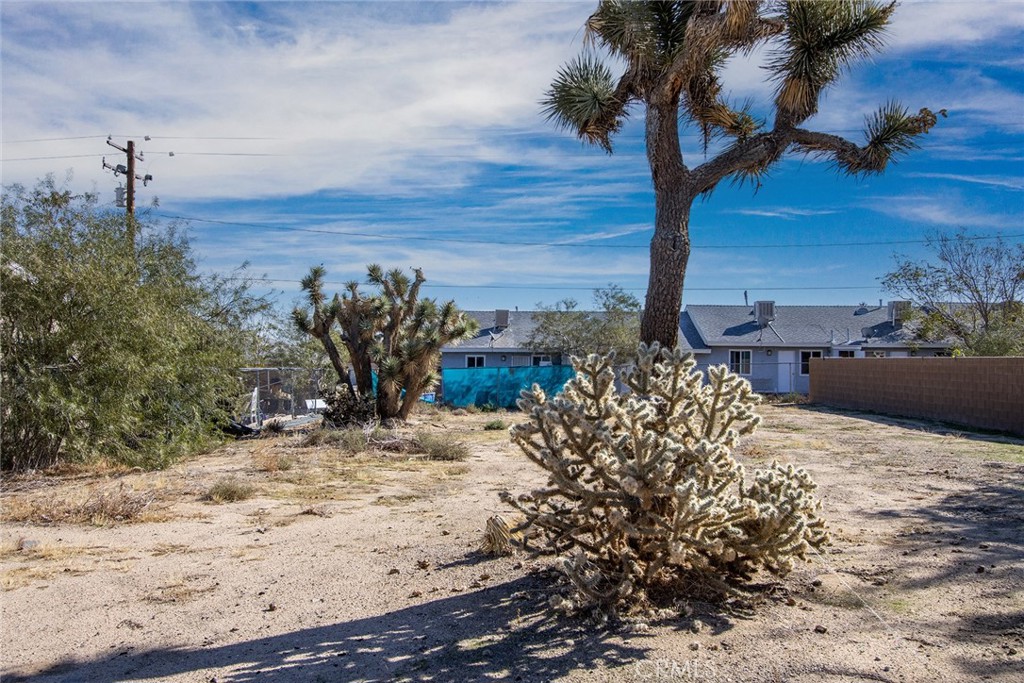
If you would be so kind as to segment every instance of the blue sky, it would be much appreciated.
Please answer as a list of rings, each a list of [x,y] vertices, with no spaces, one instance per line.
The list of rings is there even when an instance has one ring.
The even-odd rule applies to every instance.
[[[101,169],[101,156],[116,164],[118,154],[104,142],[134,139],[146,156],[138,171],[153,174],[153,184],[136,192],[140,208],[159,198],[155,216],[191,218],[189,231],[203,270],[225,272],[248,260],[253,274],[271,278],[282,308],[291,307],[308,267],[323,263],[333,283],[362,278],[367,263],[425,269],[431,297],[453,298],[466,309],[529,307],[571,296],[588,306],[593,288],[616,282],[643,299],[654,210],[642,139],[642,110],[636,109],[610,156],[545,123],[538,103],[559,66],[582,49],[582,26],[596,2],[338,2],[334,3],[2,2],[3,184],[73,171],[72,189],[96,191],[112,207],[117,180]],[[792,156],[776,166],[758,192],[725,184],[693,211],[692,250],[684,303],[742,303],[743,295],[788,304],[859,303],[890,297],[878,287],[896,252],[922,258],[928,232],[962,227],[975,236],[1003,234],[1016,243],[1024,238],[1024,2],[905,2],[898,8],[885,52],[858,66],[825,95],[820,112],[806,126],[859,139],[864,117],[890,98],[950,112],[915,151],[881,177],[841,178],[829,164]],[[772,85],[763,78],[763,52],[729,63],[724,89],[735,99],[768,103]],[[695,131],[683,130],[684,158],[694,165],[704,159]]]

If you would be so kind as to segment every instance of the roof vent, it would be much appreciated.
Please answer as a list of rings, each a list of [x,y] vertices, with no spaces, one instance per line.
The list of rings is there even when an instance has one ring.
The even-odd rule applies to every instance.
[[[872,337],[875,331],[873,327],[865,327],[861,329],[861,334],[863,338],[868,339]]]
[[[507,309],[497,309],[495,312],[495,327],[501,329],[509,327],[510,323],[510,311]]]
[[[776,319],[775,301],[756,301],[754,305],[755,314],[758,326],[763,328]]]

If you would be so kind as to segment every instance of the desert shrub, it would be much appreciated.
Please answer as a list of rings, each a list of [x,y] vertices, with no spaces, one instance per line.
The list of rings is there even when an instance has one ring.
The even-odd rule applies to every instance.
[[[292,457],[272,452],[258,453],[254,455],[254,464],[257,469],[268,473],[289,471],[294,467],[295,461]]]
[[[775,464],[750,476],[731,454],[741,436],[753,433],[760,420],[753,410],[759,399],[748,383],[722,366],[710,368],[706,384],[690,354],[640,345],[636,364],[619,375],[627,391],[616,391],[612,356],[572,360],[576,373],[558,396],[549,399],[537,385],[518,402],[529,420],[512,428],[512,438],[529,459],[550,473],[546,487],[517,497],[504,492],[501,497],[527,517],[516,529],[538,536],[546,550],[563,555],[560,565],[574,589],[571,595],[557,598],[557,606],[568,611],[598,605],[606,615],[622,607],[644,607],[653,588],[675,591],[684,586],[730,591],[758,568],[784,575],[798,558],[828,542],[812,480],[804,470]]]
[[[483,426],[484,430],[492,431],[503,430],[507,428],[507,424],[501,419],[495,419],[488,422]]]
[[[252,484],[240,480],[234,477],[228,477],[219,480],[213,484],[207,492],[205,499],[215,503],[225,503],[242,501],[252,497],[255,493],[255,488]]]
[[[276,437],[285,434],[284,422],[277,420],[269,420],[264,422],[260,429],[260,436],[266,438]]]
[[[435,433],[421,431],[416,433],[414,439],[422,451],[431,460],[449,461],[464,460],[469,457],[470,451],[467,445],[459,440],[453,435],[447,432]]]
[[[64,497],[47,497],[15,502],[8,501],[1,517],[6,521],[42,524],[90,524],[102,526],[114,523],[126,523],[142,521],[152,509],[156,496],[154,491],[138,491],[126,486],[123,482],[116,487],[95,488],[82,500],[71,500]]]
[[[0,288],[3,292],[3,313],[0,317],[0,422],[0,465],[5,469],[27,469],[106,458],[129,466],[164,467],[176,457],[205,448],[215,439],[217,422],[226,423],[225,401],[239,392],[236,369],[243,364],[243,351],[251,343],[252,317],[266,302],[250,296],[245,282],[198,275],[187,239],[174,230],[139,219],[136,244],[127,238],[124,213],[102,210],[93,195],[73,195],[49,178],[31,192],[19,186],[4,187],[0,225]]]
[[[498,412],[500,408],[495,404],[491,402],[488,402],[480,406],[480,412],[485,413],[494,413]]]

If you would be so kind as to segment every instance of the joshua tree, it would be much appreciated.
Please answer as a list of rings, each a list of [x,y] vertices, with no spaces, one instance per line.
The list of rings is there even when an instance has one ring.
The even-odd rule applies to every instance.
[[[348,381],[348,372],[332,339],[331,332],[335,322],[340,324],[340,338],[347,348],[356,377],[356,388],[348,383],[352,397],[360,400],[373,396],[372,363],[377,365],[376,413],[379,420],[406,419],[422,393],[437,383],[441,348],[445,345],[463,339],[475,332],[477,323],[458,309],[452,300],[439,305],[434,299],[419,299],[419,291],[425,279],[421,269],[414,269],[415,279],[411,279],[398,269],[385,272],[379,265],[371,264],[368,268],[368,283],[381,289],[378,294],[364,295],[356,282],[348,283],[344,296],[335,296],[329,305],[324,305],[322,286],[324,271],[323,267],[314,267],[302,282],[312,307],[312,316],[303,308],[292,312],[297,327],[321,341],[339,374]]]
[[[323,280],[326,271],[323,266],[314,266],[301,282],[301,287],[306,292],[310,309],[295,307],[292,312],[292,320],[299,331],[310,335],[320,341],[332,365],[338,374],[339,380],[344,382],[354,397],[355,389],[352,385],[348,370],[331,335],[333,326],[341,306],[337,295],[327,304],[323,290]]]
[[[586,24],[587,51],[560,69],[543,102],[548,117],[586,141],[612,151],[611,139],[620,129],[634,103],[642,105],[645,116],[647,154],[656,198],[655,232],[651,242],[649,281],[640,334],[642,342],[675,346],[685,273],[690,253],[689,216],[695,198],[709,194],[724,178],[756,184],[789,151],[831,159],[844,174],[880,174],[897,155],[917,146],[914,138],[929,131],[937,117],[927,108],[913,114],[894,101],[884,105],[866,121],[863,146],[841,137],[800,127],[818,111],[819,96],[854,62],[878,50],[896,3],[867,0],[730,0],[628,2],[621,0],[602,0]],[[770,125],[755,118],[749,105],[737,108],[724,100],[719,74],[729,57],[767,43],[770,47],[767,72],[776,85]],[[714,138],[729,141],[724,149],[694,168],[685,164],[680,147],[680,121],[699,127],[706,145]],[[598,51],[625,65],[617,79]]]
[[[393,417],[405,420],[422,393],[437,383],[441,349],[445,345],[472,335],[477,329],[477,323],[458,309],[452,300],[439,305],[432,299],[419,299],[419,291],[425,279],[421,269],[414,269],[415,279],[411,280],[398,269],[384,272],[379,265],[371,264],[368,268],[368,281],[381,289],[381,295],[377,298],[379,315],[376,327],[378,344],[372,349],[378,368],[377,410],[382,420]]]

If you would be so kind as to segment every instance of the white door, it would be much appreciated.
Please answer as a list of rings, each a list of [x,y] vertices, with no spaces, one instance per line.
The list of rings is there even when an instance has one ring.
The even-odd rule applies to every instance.
[[[778,371],[776,392],[782,394],[789,393],[794,390],[794,376],[797,371],[797,351],[793,350],[779,350],[777,353],[777,371]]]

